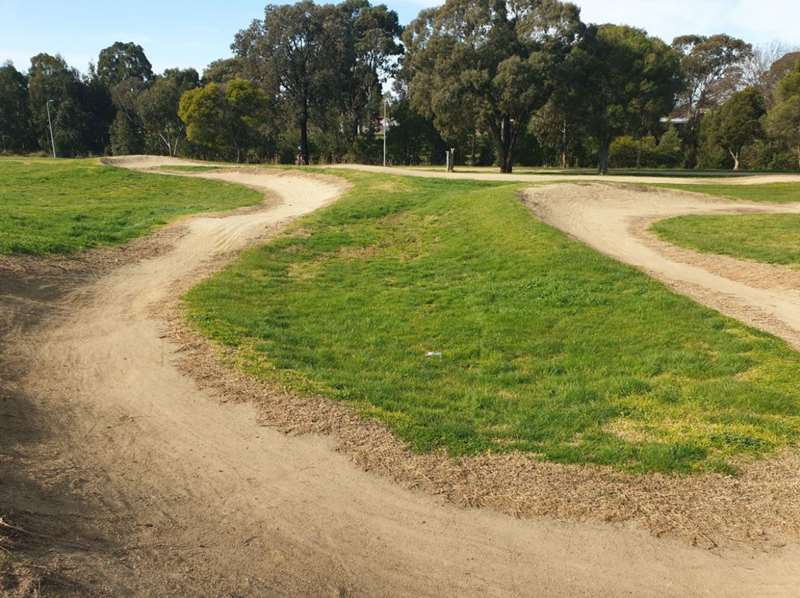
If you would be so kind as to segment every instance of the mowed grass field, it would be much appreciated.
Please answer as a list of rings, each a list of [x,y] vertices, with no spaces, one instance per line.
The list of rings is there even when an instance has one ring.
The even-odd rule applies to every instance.
[[[157,227],[186,214],[230,209],[256,204],[262,200],[261,194],[244,187],[218,182],[139,173],[102,165],[99,160],[76,160],[0,159],[0,254],[65,254],[105,245],[117,245],[153,231]]]
[[[633,472],[733,472],[739,462],[797,444],[800,433],[800,389],[796,382],[800,356],[779,340],[749,328],[674,293],[639,272],[606,258],[537,221],[518,199],[523,186],[335,172],[354,184],[339,202],[300,221],[274,242],[245,254],[236,264],[190,291],[186,297],[188,316],[201,332],[234,349],[233,361],[250,373],[302,393],[317,393],[348,403],[366,417],[379,419],[417,451],[445,450],[454,456],[521,451],[553,462],[602,464]]]
[[[800,215],[788,214],[739,214],[735,215],[708,215],[676,217],[655,223],[651,228],[663,239],[674,244],[699,251],[774,264],[800,267]],[[773,203],[800,203],[800,183],[738,186],[733,185],[693,186],[670,186],[684,190],[696,191],[731,199]]]

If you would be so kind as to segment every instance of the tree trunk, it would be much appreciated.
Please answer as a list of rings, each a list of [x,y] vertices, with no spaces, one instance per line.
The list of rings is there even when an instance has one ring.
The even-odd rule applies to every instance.
[[[734,161],[734,166],[733,170],[735,171],[739,171],[740,169],[740,165],[739,154],[738,152],[734,152],[730,149],[729,152]]]
[[[310,161],[310,155],[308,143],[308,117],[307,112],[304,111],[300,121],[300,145],[299,149],[300,155],[300,161],[301,165],[309,165]]]
[[[637,149],[636,166],[636,170],[641,169],[642,147],[642,142],[641,138],[637,138]]]
[[[514,160],[513,149],[514,151],[515,134],[512,123],[510,118],[504,117],[501,124],[499,139],[497,141],[498,156],[501,170],[501,173],[508,174],[512,173]]]
[[[610,142],[609,140],[603,140],[599,151],[598,160],[598,173],[601,175],[607,175],[609,170],[609,164]]]

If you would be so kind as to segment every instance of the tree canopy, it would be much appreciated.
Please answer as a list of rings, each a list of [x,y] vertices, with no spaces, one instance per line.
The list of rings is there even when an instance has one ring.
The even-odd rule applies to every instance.
[[[763,135],[762,118],[766,112],[764,99],[757,89],[751,87],[736,93],[716,111],[709,118],[707,126],[710,139],[724,149],[732,157],[734,164],[734,170],[739,170],[742,150],[746,145],[752,143]]]
[[[268,100],[267,95],[249,80],[235,79],[224,85],[213,83],[185,92],[180,100],[179,116],[187,128],[187,136],[190,141],[204,147],[223,158],[235,157],[236,161],[240,162],[244,153],[257,146],[260,127],[267,114]]]
[[[501,171],[512,172],[515,148],[521,132],[525,131],[533,114],[546,103],[553,91],[555,70],[584,32],[576,5],[552,0],[525,0],[513,2],[500,2],[492,0],[448,0],[442,7],[425,11],[408,27],[403,38],[407,48],[406,68],[412,105],[423,114],[432,118],[436,126],[445,137],[453,137],[467,129],[484,129],[491,133],[495,143]]]
[[[562,70],[560,98],[566,110],[576,115],[586,133],[594,138],[598,146],[598,160],[600,173],[608,172],[610,145],[614,137],[628,133],[640,136],[654,132],[662,116],[671,110],[682,83],[679,58],[662,40],[648,36],[643,30],[625,26],[605,25],[600,27],[590,27],[581,42],[574,47]]]
[[[0,67],[0,151],[23,151],[31,148],[31,119],[28,96],[29,94],[27,78],[14,67],[12,63],[7,63]]]
[[[382,97],[381,86],[390,67],[391,57],[402,52],[395,40],[400,33],[398,16],[384,6],[372,7],[367,0],[348,0],[338,5],[318,5],[309,0],[304,0],[293,5],[267,5],[263,20],[254,21],[251,26],[237,34],[232,48],[243,66],[245,73],[279,101],[283,110],[292,117],[299,134],[298,153],[302,164],[310,163],[309,126],[313,118],[322,128],[331,127],[338,133],[342,129],[352,138],[365,118],[365,111],[370,101]]]
[[[100,52],[96,69],[98,77],[107,87],[111,88],[128,79],[136,79],[146,83],[153,78],[152,66],[142,47],[132,42],[127,43],[116,42],[111,46],[104,49]]]
[[[774,138],[779,139],[792,149],[796,157],[798,166],[800,167],[800,61],[798,61],[794,71],[790,72],[778,85],[775,92],[776,103],[770,111],[765,121],[767,130]]]

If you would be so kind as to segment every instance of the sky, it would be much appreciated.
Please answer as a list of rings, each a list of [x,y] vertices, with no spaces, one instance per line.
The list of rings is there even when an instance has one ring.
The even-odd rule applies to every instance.
[[[27,70],[31,57],[40,52],[59,53],[73,66],[85,72],[90,62],[96,62],[99,51],[117,41],[133,41],[143,46],[156,71],[174,67],[203,69],[212,60],[230,55],[229,47],[235,33],[262,15],[266,0],[137,0],[122,2],[91,0],[66,1],[60,0],[0,0],[0,64],[11,59],[20,70]],[[800,47],[800,0],[577,0],[584,22],[627,24],[643,28],[669,42],[675,36],[688,33],[709,34],[724,32],[740,37],[754,44],[768,44],[775,41],[783,42],[788,47]],[[400,14],[401,22],[406,23],[413,19],[422,8],[438,4],[437,0],[382,0]]]

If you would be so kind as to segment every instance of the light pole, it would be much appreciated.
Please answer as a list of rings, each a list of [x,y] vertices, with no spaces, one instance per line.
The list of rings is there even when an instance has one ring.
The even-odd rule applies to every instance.
[[[56,150],[54,140],[52,121],[51,117],[50,108],[50,104],[55,101],[51,99],[47,101],[46,105],[48,120],[50,136],[51,143],[52,153],[53,158],[56,158]]]
[[[383,166],[386,167],[387,165],[387,141],[389,125],[388,118],[388,101],[385,100],[384,105],[383,133]]]

